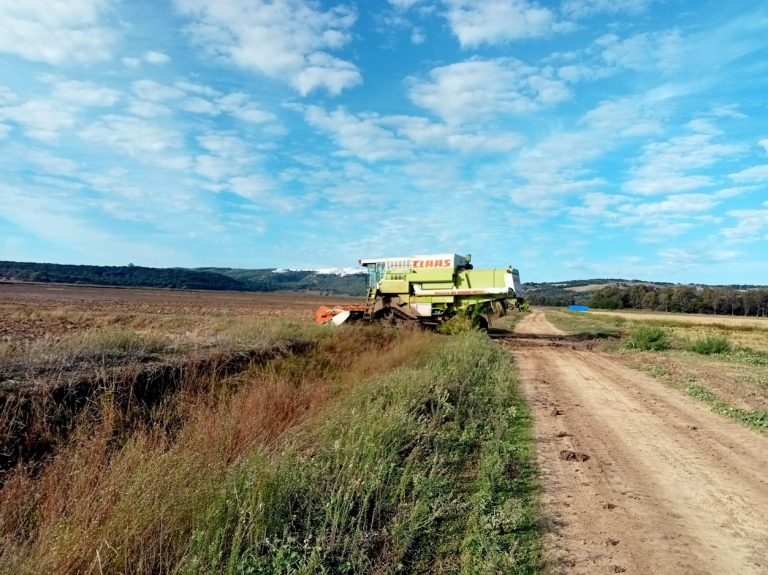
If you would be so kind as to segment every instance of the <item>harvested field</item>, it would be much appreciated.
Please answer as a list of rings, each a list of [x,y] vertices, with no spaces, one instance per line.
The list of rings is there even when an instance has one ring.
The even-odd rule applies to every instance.
[[[306,294],[194,291],[72,286],[0,282],[0,343],[60,336],[77,331],[106,326],[119,326],[166,331],[173,331],[175,319],[186,326],[192,323],[211,323],[217,319],[224,321],[229,318],[310,321],[313,316],[314,309],[325,303],[359,303],[359,298],[331,297]]]

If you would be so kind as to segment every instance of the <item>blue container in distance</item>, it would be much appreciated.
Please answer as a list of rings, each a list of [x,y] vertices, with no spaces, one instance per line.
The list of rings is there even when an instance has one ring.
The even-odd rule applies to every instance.
[[[568,307],[568,311],[588,312],[589,311],[589,307],[588,306],[580,305],[569,305]]]

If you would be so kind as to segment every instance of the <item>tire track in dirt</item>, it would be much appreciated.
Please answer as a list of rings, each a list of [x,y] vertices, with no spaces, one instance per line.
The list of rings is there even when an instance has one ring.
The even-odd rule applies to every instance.
[[[534,312],[518,325],[517,334],[526,340],[524,346],[508,340],[520,371],[521,384],[533,414],[541,479],[545,553],[549,570],[554,573],[767,574],[768,566],[768,439],[720,416],[649,377],[612,361],[610,356],[569,345],[557,345],[563,333],[552,326],[541,312]],[[586,461],[561,459],[561,451],[589,455]],[[553,340],[540,339],[543,335],[551,335]]]

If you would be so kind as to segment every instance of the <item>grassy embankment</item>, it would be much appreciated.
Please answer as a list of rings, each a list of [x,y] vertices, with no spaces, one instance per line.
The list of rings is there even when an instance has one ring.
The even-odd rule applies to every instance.
[[[697,323],[691,318],[646,319],[640,314],[628,316],[557,311],[550,311],[546,314],[554,324],[567,332],[594,335],[609,333],[621,336],[620,340],[604,344],[601,349],[617,353],[617,357],[632,367],[643,370],[662,381],[709,405],[712,410],[763,432],[768,432],[768,351],[747,347],[743,342],[764,342],[768,333],[768,327],[754,324],[719,323],[708,318],[706,323]]]
[[[528,413],[518,396],[511,357],[477,332],[448,337],[417,331],[351,327],[334,331],[295,326],[265,329],[254,323],[218,333],[218,346],[231,341],[231,349],[283,350],[254,356],[239,370],[220,370],[222,363],[192,362],[198,368],[171,371],[176,380],[162,400],[149,403],[122,392],[126,372],[112,370],[68,425],[68,430],[45,458],[6,473],[0,493],[0,572],[7,573],[466,573],[532,573],[537,570],[538,542],[535,526],[535,485]],[[58,361],[32,345],[25,359],[51,364],[58,375],[70,373],[61,366],[121,362],[136,371],[135,365],[191,352],[176,343],[124,331],[102,332],[66,346]],[[4,354],[5,370],[21,378],[17,353]]]

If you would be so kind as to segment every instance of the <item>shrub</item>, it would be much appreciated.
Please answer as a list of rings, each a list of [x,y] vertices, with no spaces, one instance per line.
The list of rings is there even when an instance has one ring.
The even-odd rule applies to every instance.
[[[631,336],[627,343],[627,347],[632,349],[643,350],[661,351],[669,348],[670,344],[667,332],[662,328],[654,326],[641,326],[632,332]]]
[[[687,350],[693,352],[706,355],[725,353],[729,352],[731,349],[731,345],[728,339],[722,336],[709,336],[704,338],[695,340],[689,343],[686,347]]]

